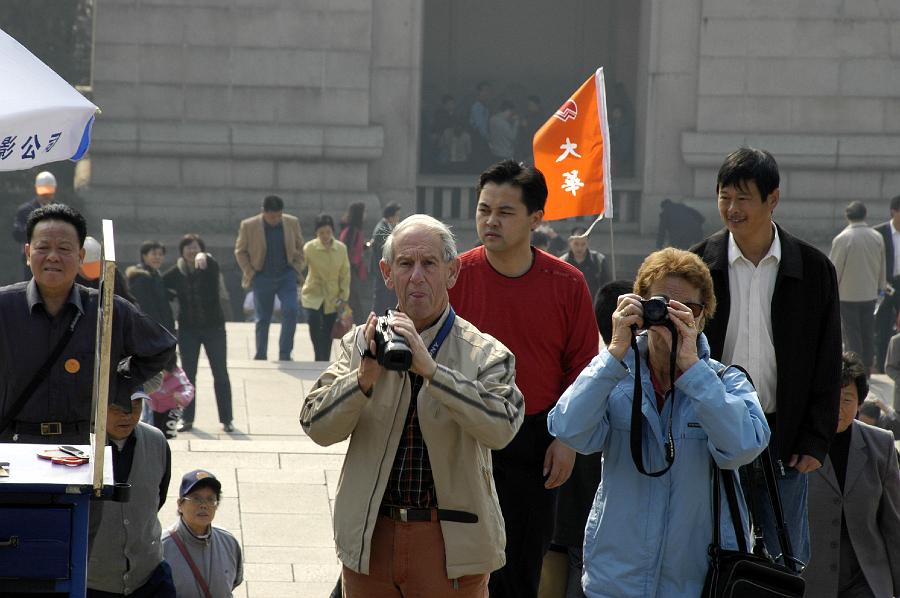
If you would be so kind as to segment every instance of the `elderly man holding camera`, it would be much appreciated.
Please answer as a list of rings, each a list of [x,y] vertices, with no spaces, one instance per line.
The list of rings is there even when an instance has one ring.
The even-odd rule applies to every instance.
[[[418,596],[487,597],[488,574],[504,565],[505,531],[492,476],[491,449],[502,449],[515,435],[524,418],[524,399],[515,384],[514,357],[504,345],[455,315],[447,294],[460,272],[455,241],[447,226],[429,216],[414,215],[401,222],[386,240],[380,267],[386,285],[398,294],[399,310],[379,319],[374,314],[342,340],[339,359],[323,373],[305,399],[300,419],[304,429],[317,444],[329,445],[351,437],[336,497],[334,520],[337,553],[343,564],[343,597],[350,598]]]

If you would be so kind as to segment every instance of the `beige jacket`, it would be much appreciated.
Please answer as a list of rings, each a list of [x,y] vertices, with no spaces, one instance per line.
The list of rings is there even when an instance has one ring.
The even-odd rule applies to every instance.
[[[301,303],[304,308],[317,310],[321,307],[326,315],[335,313],[337,306],[337,301],[345,302],[349,300],[351,277],[347,247],[337,239],[333,239],[331,246],[327,249],[319,239],[315,238],[305,244],[303,249],[308,268],[307,277],[301,289]]]
[[[235,258],[242,271],[242,288],[250,289],[254,275],[264,267],[266,252],[266,243],[262,213],[241,221],[239,232],[235,245]],[[297,272],[301,278],[304,265],[304,258],[303,249],[304,241],[300,227],[299,220],[294,216],[283,214],[282,218],[287,261]]]
[[[511,441],[524,419],[524,400],[515,383],[515,358],[505,346],[458,316],[451,331],[437,354],[438,369],[431,381],[426,381],[418,395],[419,423],[428,448],[439,508],[471,512],[478,516],[478,523],[441,522],[448,579],[491,572],[505,565],[505,530],[494,484],[490,449],[501,449]],[[372,535],[408,410],[411,392],[408,374],[384,371],[368,397],[361,392],[356,379],[360,360],[355,329],[342,338],[340,358],[323,373],[305,399],[300,418],[304,430],[317,444],[328,445],[351,438],[339,481],[334,514],[334,530],[338,556],[349,569],[368,575]],[[426,346],[431,343],[449,313],[447,309],[439,322],[421,334]]]

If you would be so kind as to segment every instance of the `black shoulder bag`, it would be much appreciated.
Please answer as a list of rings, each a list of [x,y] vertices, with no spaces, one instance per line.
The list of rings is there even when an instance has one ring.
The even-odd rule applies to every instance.
[[[776,562],[765,552],[763,533],[753,509],[752,501],[747,502],[751,512],[756,543],[753,553],[749,552],[741,521],[735,479],[737,474],[732,470],[721,470],[711,458],[713,474],[713,538],[709,550],[711,561],[701,598],[802,598],[805,590],[805,581],[797,572]],[[768,496],[772,504],[785,563],[798,563],[793,556],[786,531],[783,512],[770,453],[767,447],[754,462],[754,467],[763,467]],[[724,489],[739,550],[726,550],[721,547],[720,530],[721,508],[720,484]],[[722,368],[718,373],[721,378],[727,368]],[[748,381],[753,382],[747,374]]]
[[[81,316],[81,312],[76,312],[70,324],[46,360],[30,380],[28,384],[18,397],[6,415],[0,422],[0,434],[2,434],[6,429],[15,419],[24,407],[28,400],[42,380],[46,377],[50,369],[59,357],[72,337],[75,328]]]

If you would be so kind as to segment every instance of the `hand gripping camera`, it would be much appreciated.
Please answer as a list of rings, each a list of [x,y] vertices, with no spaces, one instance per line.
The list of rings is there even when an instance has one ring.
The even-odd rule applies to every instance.
[[[412,365],[412,352],[408,342],[389,325],[388,321],[393,314],[393,310],[388,310],[384,316],[379,316],[376,323],[374,340],[376,345],[376,352],[375,357],[378,363],[386,369],[396,371],[407,371]]]

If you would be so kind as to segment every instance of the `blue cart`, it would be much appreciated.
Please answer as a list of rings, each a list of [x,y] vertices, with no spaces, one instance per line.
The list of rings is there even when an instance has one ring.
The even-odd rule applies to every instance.
[[[38,452],[57,447],[51,445],[25,444],[0,444],[0,462],[9,462],[9,477],[0,477],[0,597],[16,592],[66,595],[81,598],[85,597],[88,542],[88,519],[93,492],[93,463],[74,467],[52,463],[37,457]],[[103,466],[103,494],[109,496],[113,489],[112,459],[107,446]],[[91,452],[89,445],[80,445],[79,449],[87,453]]]

